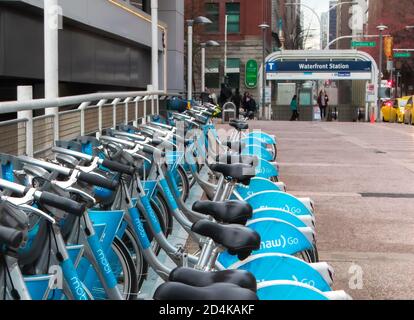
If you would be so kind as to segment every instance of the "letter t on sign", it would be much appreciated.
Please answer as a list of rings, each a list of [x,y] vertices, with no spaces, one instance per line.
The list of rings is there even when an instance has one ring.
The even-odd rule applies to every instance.
[[[268,71],[276,71],[274,70],[275,66],[275,63],[271,62],[269,62],[267,63],[268,67],[268,69],[267,67]]]

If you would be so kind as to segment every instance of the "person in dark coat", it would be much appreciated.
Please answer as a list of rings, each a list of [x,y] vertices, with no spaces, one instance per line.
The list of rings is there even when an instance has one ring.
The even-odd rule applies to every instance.
[[[248,94],[246,98],[246,111],[249,115],[249,119],[254,119],[254,116],[257,110],[257,106],[256,102],[253,97],[252,95]]]
[[[294,95],[291,102],[290,106],[291,112],[292,110],[292,115],[290,121],[295,121],[299,119],[298,107],[297,96],[298,95]]]
[[[231,89],[227,87],[225,83],[222,83],[221,85],[221,89],[219,99],[219,103],[222,108],[224,104],[228,102],[232,95]]]
[[[321,90],[319,94],[317,102],[320,109],[321,116],[321,120],[325,120],[326,118],[326,111],[328,107],[329,98],[328,95]]]
[[[238,88],[236,88],[235,92],[232,96],[231,98],[231,102],[236,106],[236,118],[239,118],[240,109],[242,101],[242,97]]]

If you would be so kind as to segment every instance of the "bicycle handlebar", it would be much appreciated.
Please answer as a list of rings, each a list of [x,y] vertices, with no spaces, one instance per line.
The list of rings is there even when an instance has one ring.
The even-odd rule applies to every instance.
[[[23,232],[10,228],[2,226],[0,226],[0,245],[4,244],[5,245],[14,248],[18,248],[21,244],[23,241],[24,236]]]
[[[79,217],[83,214],[86,208],[85,204],[82,204],[70,199],[48,192],[41,192],[41,193],[37,200],[42,204],[51,206],[55,208],[60,209],[64,211]]]
[[[132,166],[125,165],[117,162],[105,159],[105,160],[102,161],[102,165],[111,170],[121,173],[132,175],[135,173],[135,168]]]
[[[102,177],[96,174],[80,172],[77,178],[79,180],[87,183],[93,185],[112,190],[115,190],[118,186],[119,182],[115,180],[111,180],[104,177]]]

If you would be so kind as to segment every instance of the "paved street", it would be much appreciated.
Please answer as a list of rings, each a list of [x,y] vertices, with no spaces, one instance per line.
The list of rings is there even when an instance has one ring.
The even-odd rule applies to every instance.
[[[335,267],[335,289],[344,289],[356,299],[414,299],[414,204],[414,127],[394,124],[337,123],[283,122],[250,122],[250,128],[260,128],[267,132],[275,134],[278,139],[279,157],[281,180],[287,184],[289,193],[299,196],[309,196],[314,199],[316,206],[318,246],[321,261],[327,261]],[[349,289],[349,281],[353,274],[349,273],[353,262],[363,269],[363,287],[359,290]]]

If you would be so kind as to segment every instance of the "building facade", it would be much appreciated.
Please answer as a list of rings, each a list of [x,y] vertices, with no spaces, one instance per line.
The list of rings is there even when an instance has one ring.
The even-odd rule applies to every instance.
[[[239,88],[243,92],[249,89],[245,87],[245,65],[248,60],[253,59],[260,65],[262,59],[263,37],[262,31],[258,26],[264,22],[270,25],[272,20],[271,8],[272,0],[257,1],[241,0],[237,1],[221,0],[212,1],[202,0],[185,0],[185,15],[187,20],[201,15],[208,17],[213,23],[207,26],[195,26],[193,50],[194,54],[193,64],[194,76],[193,91],[201,92],[201,48],[200,44],[209,40],[214,40],[220,43],[220,47],[211,47],[206,49],[206,87],[218,93],[226,75],[230,88]],[[272,31],[267,29],[265,48],[267,54],[272,51]],[[224,64],[225,47],[225,28],[226,14],[228,23],[227,28],[228,32],[227,41],[227,71]],[[251,92],[255,93],[255,88],[251,88]]]
[[[322,46],[324,48],[326,47],[328,43],[329,27],[329,13],[327,12],[323,12],[321,15],[321,27],[320,34]]]
[[[414,2],[411,0],[369,0],[367,16],[367,23],[365,27],[365,34],[378,34],[377,26],[381,24],[388,26],[388,30],[383,33],[390,34],[394,39],[394,48],[407,49],[414,49],[414,29],[408,30],[404,27],[414,24],[413,11],[414,13]],[[410,95],[414,94],[414,61],[413,56],[410,58],[400,58],[394,59],[394,65],[395,69],[394,76],[394,82],[399,88],[398,92],[402,95]],[[364,48],[363,50],[369,52],[378,62],[380,54],[378,48]],[[386,63],[384,63],[383,68],[384,79],[390,79],[390,74],[386,69]]]
[[[414,3],[410,0],[358,0],[358,4],[351,7],[348,3],[337,8],[338,15],[337,36],[353,36],[353,40],[360,41],[376,41],[376,47],[367,47],[357,48],[370,54],[379,63],[380,50],[382,55],[384,53],[383,49],[378,47],[379,40],[371,38],[364,38],[363,35],[378,35],[377,25],[384,24],[389,28],[383,33],[393,36],[394,40],[394,48],[406,49],[410,49],[414,48],[414,31],[405,29],[406,26],[413,25],[413,19]],[[393,74],[394,85],[398,90],[398,95],[405,95],[414,94],[414,65],[413,58],[409,59],[394,59],[395,72]],[[337,49],[350,49],[352,40],[348,39],[337,42]],[[391,79],[391,74],[386,68],[386,59],[383,55],[383,71],[384,79]],[[348,2],[345,0],[340,0],[340,2]]]
[[[336,0],[330,0],[329,3],[329,27],[328,42],[330,42],[337,38],[337,33],[337,10],[336,10],[332,8],[338,4],[338,1]]]
[[[194,80],[193,87],[194,92],[201,92],[201,43],[211,40],[218,41],[221,47],[214,47],[206,48],[206,88],[218,93],[226,75],[230,88],[239,88],[242,93],[247,91],[255,95],[258,87],[247,87],[246,82],[246,63],[250,60],[255,60],[260,68],[262,62],[263,32],[258,26],[263,23],[267,23],[271,27],[265,32],[266,36],[265,49],[266,55],[282,47],[287,48],[293,48],[301,45],[301,40],[296,36],[300,26],[300,13],[299,6],[287,6],[288,1],[282,0],[261,0],[257,1],[245,0],[232,1],[228,0],[185,0],[185,16],[187,20],[201,15],[207,17],[214,23],[204,26],[195,26],[194,30],[193,59]],[[227,70],[225,70],[224,58],[225,54],[225,29],[226,14],[228,18],[227,63]]]
[[[112,90],[137,90],[146,89],[151,82],[151,31],[150,0],[59,0],[59,12],[61,16],[59,27],[59,64],[60,96]],[[17,1],[0,1],[0,95],[2,100],[16,100],[16,87],[20,85],[33,85],[35,98],[44,98],[44,44],[43,1],[35,0],[21,0]],[[160,88],[164,88],[164,56],[167,61],[168,90],[183,91],[184,81],[176,80],[184,77],[184,1],[159,0],[159,38]]]

